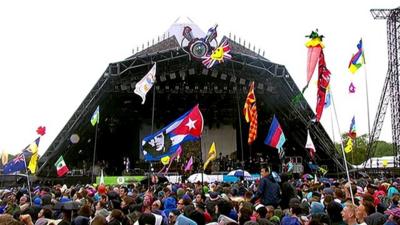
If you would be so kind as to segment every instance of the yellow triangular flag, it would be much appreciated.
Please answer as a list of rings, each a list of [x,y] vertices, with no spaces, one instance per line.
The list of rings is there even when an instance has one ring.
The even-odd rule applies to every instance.
[[[346,145],[345,150],[346,153],[350,153],[352,151],[353,145],[353,140],[350,138],[349,138]]]
[[[205,161],[203,169],[205,170],[210,162],[216,159],[217,155],[215,144],[215,142],[213,142],[208,153],[208,158],[206,162]]]

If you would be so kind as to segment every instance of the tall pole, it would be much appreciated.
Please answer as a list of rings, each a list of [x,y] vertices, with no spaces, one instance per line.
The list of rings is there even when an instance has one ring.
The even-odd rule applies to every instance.
[[[99,121],[96,122],[95,133],[94,147],[93,156],[92,170],[92,174],[91,179],[94,184],[95,181],[94,180],[95,164],[96,156],[97,140],[98,127]]]
[[[346,157],[344,150],[343,142],[342,137],[341,135],[340,136],[340,140],[341,148],[343,156],[345,166],[348,182],[351,182],[348,167]],[[340,134],[341,134],[340,128],[339,124],[334,100],[332,90],[331,91],[331,99],[335,115],[336,121],[337,126],[339,134]],[[350,193],[353,205],[354,205],[354,198],[351,186],[350,187]]]
[[[155,89],[157,88],[153,87],[152,105],[152,109],[151,126],[151,133],[155,132],[154,131],[154,127],[155,111],[155,96],[156,94]],[[151,173],[151,169],[152,165],[151,160],[149,163],[148,180],[148,188],[150,188]]]
[[[241,113],[239,102],[239,96],[238,92],[239,92],[238,88],[237,88],[236,95],[237,110],[238,114],[239,131],[240,139],[239,137],[241,150],[242,161],[242,165],[245,163],[243,163],[244,161],[244,153],[242,132],[242,128]],[[242,168],[243,170],[245,169],[243,168]],[[237,87],[237,84],[236,86]]]
[[[30,182],[29,178],[27,165],[25,155],[26,154],[22,153],[24,159],[25,167],[25,174],[27,179],[28,189],[29,196],[30,200],[30,204],[32,205],[32,198],[31,191]]]

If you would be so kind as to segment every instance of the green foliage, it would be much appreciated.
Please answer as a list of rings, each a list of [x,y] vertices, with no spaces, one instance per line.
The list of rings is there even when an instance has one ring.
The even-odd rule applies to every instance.
[[[367,134],[365,134],[360,136],[356,137],[353,147],[353,149],[350,153],[346,153],[346,158],[348,162],[354,165],[358,165],[365,161],[366,159],[367,151],[368,139]],[[393,151],[392,144],[384,141],[377,141],[377,142],[374,156],[371,157],[393,156]],[[349,137],[348,137],[347,133],[343,134],[342,133],[343,147],[347,146],[346,145],[347,141]],[[335,143],[336,150],[341,154],[342,154],[340,143]]]

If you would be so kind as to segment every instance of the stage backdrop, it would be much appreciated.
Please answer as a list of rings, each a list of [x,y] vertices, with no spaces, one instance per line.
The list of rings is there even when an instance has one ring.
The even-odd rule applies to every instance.
[[[236,135],[236,130],[230,125],[222,125],[218,128],[209,129],[207,126],[204,126],[203,133],[201,140],[202,153],[202,157],[204,161],[207,159],[207,154],[212,143],[212,142],[216,142],[217,158],[221,152],[223,156],[233,153],[237,150]],[[143,124],[140,130],[140,136],[139,140],[140,144],[144,137],[150,134],[151,130],[151,126],[149,125]],[[140,152],[140,159],[143,159],[143,154],[144,153]],[[158,131],[156,128],[154,132]],[[140,150],[140,146],[139,147]]]

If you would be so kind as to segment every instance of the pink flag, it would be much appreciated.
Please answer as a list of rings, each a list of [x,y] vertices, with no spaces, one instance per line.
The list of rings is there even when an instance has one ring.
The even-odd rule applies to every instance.
[[[177,150],[175,154],[174,154],[170,160],[169,164],[164,173],[165,174],[168,172],[170,167],[172,163],[175,158],[179,159],[182,153],[182,149],[181,145],[180,145]]]
[[[193,159],[192,156],[186,165],[184,171],[186,172],[187,171],[191,171],[193,166]]]

